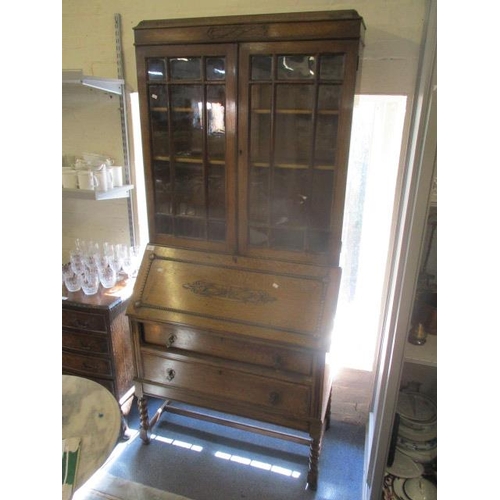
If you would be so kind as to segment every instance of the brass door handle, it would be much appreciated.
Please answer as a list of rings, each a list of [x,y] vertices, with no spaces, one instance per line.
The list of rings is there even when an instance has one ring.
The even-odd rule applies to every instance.
[[[73,322],[73,326],[78,328],[85,329],[89,329],[90,325],[90,324],[88,321],[79,319],[75,319]]]

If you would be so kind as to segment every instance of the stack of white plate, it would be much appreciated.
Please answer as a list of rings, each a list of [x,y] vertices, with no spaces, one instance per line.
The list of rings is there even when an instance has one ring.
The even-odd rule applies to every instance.
[[[409,457],[417,463],[425,465],[434,461],[437,457],[437,408],[432,399],[422,393],[414,392],[401,391],[398,398],[397,411],[399,413],[400,419],[397,441],[397,450]]]

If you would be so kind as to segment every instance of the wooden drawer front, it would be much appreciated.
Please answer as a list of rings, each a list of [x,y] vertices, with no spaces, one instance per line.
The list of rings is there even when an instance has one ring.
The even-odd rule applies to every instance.
[[[88,352],[108,354],[109,350],[107,338],[102,336],[96,336],[85,334],[63,331],[62,334],[62,348],[71,349]]]
[[[62,363],[63,369],[68,369],[86,373],[94,376],[105,375],[112,376],[112,370],[111,361],[107,359],[82,355],[62,351]]]
[[[172,325],[152,324],[147,323],[142,325],[145,342],[151,344],[171,348],[169,347],[220,357],[225,359],[244,362],[286,371],[308,375],[312,374],[313,356],[311,351],[297,351],[289,349],[247,342],[227,337],[187,328],[177,327]]]
[[[103,315],[77,311],[76,310],[62,309],[62,326],[86,331],[107,332],[105,319]]]
[[[145,379],[164,385],[199,393],[207,396],[225,400],[228,402],[248,404],[275,410],[296,416],[307,416],[310,408],[310,388],[305,386],[240,372],[222,367],[204,364],[196,360],[181,360],[142,353],[144,375]]]

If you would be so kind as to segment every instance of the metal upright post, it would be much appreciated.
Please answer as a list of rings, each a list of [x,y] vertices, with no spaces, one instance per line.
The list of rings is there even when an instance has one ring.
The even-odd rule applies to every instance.
[[[120,96],[120,105],[121,125],[125,180],[125,184],[131,184],[130,159],[130,152],[128,128],[128,113],[126,93],[126,87],[123,63],[123,59],[121,33],[121,14],[114,14],[115,26],[115,36],[117,63],[117,74],[118,78],[123,80],[122,89]],[[136,245],[136,238],[134,220],[134,208],[131,197],[133,196],[131,192],[127,200],[129,223],[130,245]]]

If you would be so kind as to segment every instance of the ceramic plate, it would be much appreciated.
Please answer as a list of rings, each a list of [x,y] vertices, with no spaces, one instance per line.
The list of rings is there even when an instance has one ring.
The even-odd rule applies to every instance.
[[[436,422],[437,418],[437,408],[434,402],[428,397],[420,393],[401,391],[398,398],[397,410],[403,420],[404,419],[422,424],[430,424]]]
[[[436,439],[425,441],[417,441],[405,438],[399,435],[398,434],[397,440],[397,444],[401,447],[405,449],[413,450],[418,451],[425,451],[430,450],[436,448],[437,444],[437,440]]]
[[[407,498],[411,500],[437,500],[437,489],[435,485],[428,480],[424,478],[415,478],[407,480],[403,483],[403,490]]]
[[[416,462],[419,463],[424,464],[432,462],[437,456],[437,447],[433,449],[424,451],[409,450],[401,447],[397,444],[397,450],[404,454],[408,456]]]
[[[434,422],[428,423],[420,423],[404,417],[400,415],[400,423],[414,430],[423,432],[425,431],[429,431],[437,427],[437,421],[435,420]]]
[[[427,441],[432,440],[437,438],[437,425],[435,424],[428,426],[422,426],[417,429],[412,426],[408,426],[404,420],[400,420],[400,424],[398,430],[398,434],[404,438],[421,442],[422,441]]]
[[[409,456],[405,455],[396,449],[394,459],[392,466],[387,468],[387,472],[388,472],[397,478],[405,478],[405,479],[418,477],[422,475],[424,471],[424,467],[420,464],[415,462]]]
[[[404,492],[403,488],[404,482],[406,479],[399,478],[395,478],[393,484],[393,488],[394,492],[399,499],[402,500],[410,500]]]

